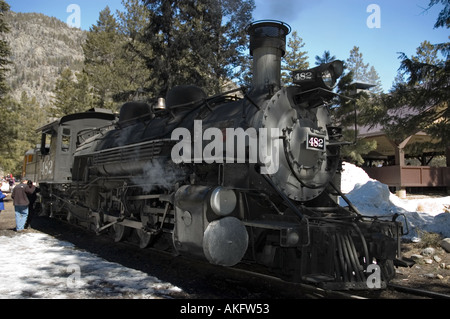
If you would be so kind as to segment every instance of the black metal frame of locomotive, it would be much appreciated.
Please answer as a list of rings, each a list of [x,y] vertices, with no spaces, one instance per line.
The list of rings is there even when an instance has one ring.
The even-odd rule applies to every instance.
[[[276,21],[263,21],[249,25],[250,49],[254,61],[252,89],[239,98],[233,95],[237,90],[208,98],[199,87],[189,86],[175,87],[160,104],[163,110],[144,103],[131,102],[122,106],[118,120],[98,110],[66,117],[41,129],[44,134],[54,136],[49,150],[44,137],[38,160],[40,166],[36,180],[40,183],[43,210],[51,216],[58,216],[101,232],[111,232],[117,242],[134,235],[142,248],[149,246],[175,251],[179,254],[204,259],[215,265],[232,266],[242,262],[261,265],[271,273],[290,281],[312,283],[333,289],[369,289],[372,273],[369,266],[376,263],[379,277],[378,287],[383,287],[395,275],[394,262],[402,266],[399,245],[403,229],[401,222],[373,217],[364,217],[349,203],[349,208],[337,205],[338,196],[344,196],[340,191],[340,148],[342,144],[340,129],[331,125],[328,102],[332,96],[331,90],[342,71],[342,62],[336,61],[310,70],[294,72],[294,86],[280,87],[281,59],[285,52],[285,42],[290,30],[286,24]],[[195,142],[203,151],[208,143],[202,135],[209,128],[224,133],[223,140],[214,142],[225,147],[226,141],[236,137],[226,135],[227,129],[279,129],[279,136],[264,137],[278,161],[277,169],[268,173],[262,173],[268,163],[265,159],[249,160],[251,146],[248,139],[244,145],[244,160],[226,157],[216,149],[215,162],[195,158]],[[173,151],[180,139],[172,133],[178,128],[185,128],[194,140],[183,149],[184,161],[173,162]],[[62,148],[64,131],[70,125],[70,147]],[[46,167],[50,161],[57,164],[51,172]],[[233,154],[238,154],[238,145],[234,145]],[[201,122],[200,135],[196,129]]]

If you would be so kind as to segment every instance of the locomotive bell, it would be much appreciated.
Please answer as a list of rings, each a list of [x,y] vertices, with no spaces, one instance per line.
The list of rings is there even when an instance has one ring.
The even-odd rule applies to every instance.
[[[158,100],[156,106],[154,106],[154,110],[165,110],[166,108],[166,103],[165,98],[158,98]]]
[[[286,38],[291,30],[290,26],[280,21],[268,20],[254,22],[247,27],[247,31],[250,36],[250,53],[253,57],[253,88],[258,91],[266,91],[270,89],[278,90],[281,86],[281,59],[284,55],[286,51]]]

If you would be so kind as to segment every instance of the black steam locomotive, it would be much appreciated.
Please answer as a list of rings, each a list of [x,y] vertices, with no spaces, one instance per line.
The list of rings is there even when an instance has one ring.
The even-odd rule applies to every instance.
[[[244,262],[293,282],[313,283],[331,289],[358,289],[381,288],[395,275],[394,265],[403,265],[399,247],[403,226],[394,216],[391,220],[362,216],[349,201],[345,208],[337,204],[338,196],[346,198],[340,191],[340,148],[345,143],[341,139],[341,129],[332,125],[329,103],[334,94],[330,91],[343,71],[342,61],[336,61],[308,70],[294,72],[293,85],[281,87],[281,62],[290,28],[282,22],[262,21],[249,25],[250,51],[254,61],[252,87],[248,92],[240,89],[209,97],[200,88],[193,86],[177,86],[154,106],[138,102],[130,102],[123,105],[118,116],[101,109],[66,116],[41,128],[42,138],[40,147],[26,156],[26,176],[37,181],[41,189],[43,212],[89,228],[99,233],[108,232],[118,241],[134,237],[142,248],[150,246],[205,260],[215,265],[232,266]]]

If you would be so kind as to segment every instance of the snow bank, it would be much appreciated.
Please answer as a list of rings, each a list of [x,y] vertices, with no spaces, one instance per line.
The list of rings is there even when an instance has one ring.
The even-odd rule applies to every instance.
[[[443,197],[416,199],[401,199],[390,192],[388,186],[370,178],[362,169],[348,163],[344,163],[341,183],[343,193],[347,193],[348,198],[358,209],[363,215],[374,216],[390,216],[396,213],[401,214],[405,214],[409,225],[410,233],[404,238],[411,239],[418,236],[420,230],[438,233],[445,237],[450,237],[450,213],[446,212],[446,206],[450,207],[450,196]],[[340,199],[340,205],[347,206],[344,200]]]
[[[38,233],[26,233],[11,237],[0,237],[0,299],[37,298],[41,299],[92,298],[134,298],[143,299],[166,298],[172,293],[181,291],[181,289],[142,272],[125,267],[119,264],[108,262],[90,253],[78,249],[70,243],[58,240],[46,234]]]
[[[341,178],[341,189],[344,194],[346,194],[353,190],[356,185],[362,185],[370,181],[375,181],[370,178],[364,170],[352,164],[344,162],[343,165],[343,170]]]

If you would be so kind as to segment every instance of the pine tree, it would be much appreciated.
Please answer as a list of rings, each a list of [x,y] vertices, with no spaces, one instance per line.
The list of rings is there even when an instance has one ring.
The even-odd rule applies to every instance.
[[[309,68],[309,64],[307,61],[308,57],[306,51],[300,51],[305,45],[302,38],[298,36],[297,32],[295,30],[291,36],[288,42],[286,54],[283,58],[284,62],[282,66],[282,83],[288,83],[292,82],[292,72],[296,70],[305,70]]]
[[[120,55],[116,60],[116,68],[120,78],[124,79],[122,90],[114,94],[113,98],[117,101],[152,99],[148,92],[146,92],[146,88],[153,86],[155,81],[145,63],[147,57],[151,56],[153,53],[152,47],[145,41],[145,29],[150,21],[150,15],[147,8],[143,5],[141,0],[122,0],[125,11],[117,11],[118,33],[126,39]]]
[[[336,60],[336,57],[331,55],[330,51],[326,50],[325,50],[322,56],[323,57],[321,57],[317,55],[315,58],[316,62],[315,63],[316,65],[320,65],[326,63],[332,62],[332,61]]]
[[[153,91],[155,96],[164,96],[169,89],[177,85],[194,84],[203,88],[210,94],[220,92],[221,85],[227,78],[231,77],[233,68],[242,62],[243,48],[246,44],[246,36],[245,27],[251,19],[251,13],[254,7],[254,0],[229,0],[225,1],[213,0],[201,0],[193,2],[188,0],[169,1],[161,0],[149,0],[145,1],[150,14],[150,22],[146,29],[146,39],[153,50],[153,54],[147,58],[146,64],[156,81]]]
[[[433,65],[442,62],[439,58],[438,55],[439,50],[436,46],[432,45],[429,41],[425,40],[420,45],[416,50],[416,55],[411,57],[411,60],[417,63],[421,63]]]
[[[357,139],[359,127],[366,124],[367,111],[369,113],[372,106],[369,102],[370,98],[365,91],[357,93],[354,84],[356,82],[365,82],[375,84],[377,87],[370,89],[378,93],[381,88],[381,83],[374,67],[369,68],[369,64],[364,63],[362,53],[359,52],[359,47],[354,46],[350,52],[350,56],[347,60],[345,66],[346,72],[337,84],[337,91],[340,95],[338,99],[339,107],[333,110],[334,114],[334,119],[338,126],[343,127],[343,140],[355,142],[342,148],[341,155],[348,161],[354,162],[359,165],[363,164],[364,160],[362,156],[376,149],[377,145],[375,141],[370,142],[363,139]],[[350,96],[351,99],[345,98]]]
[[[347,60],[346,62],[346,66],[348,70],[353,72],[353,81],[364,82],[368,81],[367,80],[367,75],[369,64],[364,63],[362,53],[360,53],[359,48],[360,47],[354,46],[352,50],[350,52],[350,56]]]
[[[368,90],[372,93],[377,94],[381,94],[383,91],[381,81],[378,73],[372,65],[366,75],[366,78],[367,82],[375,86],[371,88]]]
[[[444,27],[449,28],[450,28],[450,2],[447,0],[430,0],[430,2],[428,8],[429,9],[435,5],[439,3],[443,3],[444,7],[439,14],[439,15],[434,26],[434,28]]]
[[[74,113],[83,112],[95,106],[95,101],[89,84],[87,75],[83,73],[76,73],[75,76],[70,69],[64,69],[55,86],[54,93],[54,102],[52,106],[49,110],[50,115],[57,118]]]
[[[0,120],[0,138],[2,142],[0,144],[0,170],[15,174],[21,172],[16,170],[18,158],[16,156],[15,148],[19,133],[19,122],[16,114],[18,114],[19,104],[9,96],[3,99],[0,108],[1,113]]]
[[[145,59],[152,55],[153,50],[150,44],[142,41],[146,26],[149,21],[148,9],[137,0],[127,0],[122,2],[126,11],[117,13],[118,19],[113,15],[108,7],[101,11],[96,25],[92,26],[83,49],[85,54],[85,63],[84,72],[88,75],[89,83],[93,86],[96,99],[96,106],[115,110],[124,102],[141,97],[141,92],[148,97],[149,93],[144,92],[146,88],[154,85],[155,80],[146,66]]]
[[[352,71],[353,77],[353,82],[359,82],[368,83],[376,86],[369,89],[370,92],[378,94],[382,92],[382,88],[380,79],[378,74],[374,67],[369,65],[368,63],[364,63],[363,54],[359,51],[359,47],[354,46],[352,50],[350,51],[350,55],[346,62],[346,66],[349,71]]]
[[[438,151],[447,152],[447,165],[450,166],[450,109],[449,105],[450,97],[450,42],[432,45],[429,41],[425,41],[417,48],[415,56],[409,57],[403,53],[399,54],[401,61],[398,79],[388,94],[382,94],[373,104],[378,105],[378,112],[372,116],[372,125],[382,124],[390,137],[399,142],[420,131],[424,131],[437,142],[433,145],[429,143],[425,146],[414,146],[416,153],[420,154],[426,148]],[[441,2],[444,6],[435,24],[435,28],[443,27],[450,28],[450,3],[446,0],[430,0],[429,8]],[[444,59],[439,58],[440,52]]]
[[[23,154],[29,149],[35,147],[38,142],[39,144],[39,136],[36,134],[35,129],[42,126],[47,122],[47,118],[45,112],[39,105],[35,97],[29,97],[26,92],[22,92],[16,115],[18,117],[19,127],[21,128],[18,132],[18,137],[16,141],[16,150],[17,158],[20,158],[19,163],[21,163]]]
[[[0,170],[4,170],[9,172],[13,172],[16,159],[13,152],[14,142],[16,140],[18,132],[17,117],[14,115],[18,104],[9,95],[9,87],[6,82],[6,78],[9,70],[8,67],[11,63],[9,59],[10,53],[10,48],[8,43],[4,39],[3,34],[9,32],[9,28],[4,18],[10,7],[5,1],[0,0],[0,83],[0,142]]]
[[[71,100],[75,92],[73,84],[73,75],[71,69],[64,69],[56,83],[54,93],[55,98],[53,105],[49,111],[50,115],[57,118],[73,113]]]
[[[143,5],[141,0],[122,0],[122,4],[125,10],[124,12],[118,11],[117,14],[118,18],[117,20],[118,24],[119,32],[134,41],[138,40],[144,35],[145,28],[150,21],[149,13],[147,8]]]
[[[85,73],[81,72],[75,72],[75,80],[72,84],[73,86],[74,93],[72,97],[72,113],[84,112],[96,106],[96,102],[91,85],[90,85],[88,77]]]
[[[118,61],[125,45],[123,37],[118,34],[118,23],[108,7],[100,12],[97,24],[92,26],[87,36],[87,40],[83,47],[85,58],[85,64],[84,71],[88,76],[89,81],[93,87],[96,96],[97,106],[103,108],[115,110],[116,106],[113,100],[113,95],[118,93],[123,87],[122,83],[124,79],[118,76],[118,68],[120,64]]]
[[[384,123],[388,134],[396,139],[401,140],[419,131],[424,131],[439,141],[435,147],[445,147],[450,137],[450,109],[448,104],[450,100],[450,62],[447,56],[446,61],[437,59],[435,47],[423,43],[417,50],[418,55],[408,58],[405,54],[401,54],[402,62],[399,70],[404,81],[395,83],[389,94],[384,94],[377,101],[382,107],[383,116],[377,116],[375,122]]]
[[[341,150],[341,156],[346,160],[360,165],[364,163],[363,155],[367,154],[371,151],[375,150],[377,145],[375,141],[369,142],[366,140],[357,138],[359,126],[364,124],[364,115],[367,104],[368,95],[364,92],[355,93],[353,82],[353,71],[349,71],[340,79],[337,85],[337,93],[339,93],[337,100],[338,107],[332,109],[333,119],[335,125],[343,128],[343,140],[350,142],[354,142],[353,144],[344,146]]]

